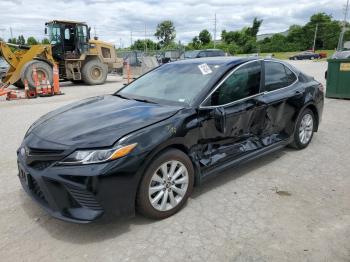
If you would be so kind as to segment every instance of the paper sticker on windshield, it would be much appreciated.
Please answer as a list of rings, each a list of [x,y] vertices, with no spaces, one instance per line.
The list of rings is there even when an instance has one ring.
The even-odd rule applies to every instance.
[[[203,75],[206,75],[212,73],[212,71],[209,66],[205,63],[204,64],[198,65],[198,67]]]

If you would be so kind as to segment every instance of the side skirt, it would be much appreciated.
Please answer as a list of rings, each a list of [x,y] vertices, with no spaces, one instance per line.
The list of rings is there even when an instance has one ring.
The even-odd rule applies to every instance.
[[[250,161],[261,157],[283,148],[288,145],[291,141],[288,139],[289,140],[284,140],[277,143],[258,150],[242,156],[231,161],[229,161],[215,168],[208,171],[201,172],[199,184],[201,184],[207,180],[217,175],[227,169],[236,166],[243,164]]]

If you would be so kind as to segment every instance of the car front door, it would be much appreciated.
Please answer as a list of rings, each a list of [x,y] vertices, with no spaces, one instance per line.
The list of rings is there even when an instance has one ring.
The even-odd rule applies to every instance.
[[[262,71],[261,61],[257,60],[248,62],[234,69],[214,88],[199,108],[200,138],[199,140],[200,152],[199,156],[202,172],[205,173],[226,162],[229,162],[242,155],[253,151],[259,148],[257,143],[260,130],[263,124],[264,105],[259,102],[256,98],[261,95],[260,91],[262,87],[261,79]]]
[[[261,131],[261,138],[264,146],[268,146],[272,144],[280,142],[289,138],[293,131],[294,127],[294,119],[300,105],[301,98],[303,97],[303,88],[297,80],[298,78],[291,68],[280,62],[271,60],[266,60],[264,63],[264,91],[263,95],[256,98],[263,104],[265,104],[264,121],[263,127]]]

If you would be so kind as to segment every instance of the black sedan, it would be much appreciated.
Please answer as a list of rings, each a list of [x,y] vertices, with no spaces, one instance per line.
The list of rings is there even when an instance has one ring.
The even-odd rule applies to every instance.
[[[227,168],[246,162],[289,145],[299,150],[307,147],[318,128],[322,114],[324,95],[322,85],[290,65],[278,60],[268,59],[228,57],[184,60],[163,65],[144,75],[114,94],[89,98],[55,110],[42,117],[29,128],[17,153],[18,157],[19,177],[25,191],[54,216],[61,219],[83,223],[90,222],[102,216],[134,214],[135,210],[148,217],[159,219],[171,216],[182,208],[195,186]]]
[[[293,56],[289,57],[289,60],[308,60],[319,59],[321,58],[320,54],[314,53],[315,52],[304,51],[306,52],[302,52]]]

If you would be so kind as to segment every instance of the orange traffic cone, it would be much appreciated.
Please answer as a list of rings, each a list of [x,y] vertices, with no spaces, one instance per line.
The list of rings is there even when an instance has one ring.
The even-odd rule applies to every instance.
[[[52,96],[54,94],[53,89],[51,85],[49,80],[45,80],[47,81],[47,91],[48,95]]]
[[[29,92],[29,88],[27,79],[25,79],[24,82],[25,91],[25,95],[28,99],[30,97]]]
[[[41,84],[42,96],[47,96],[47,84],[45,75],[44,75],[41,81]]]
[[[33,77],[36,93],[38,96],[41,93],[39,87],[40,84],[39,81],[36,69],[34,65],[33,65],[32,69],[33,73]]]
[[[54,64],[53,71],[53,83],[54,95],[62,95],[64,94],[60,91],[59,80],[59,72],[58,68],[56,64]]]

